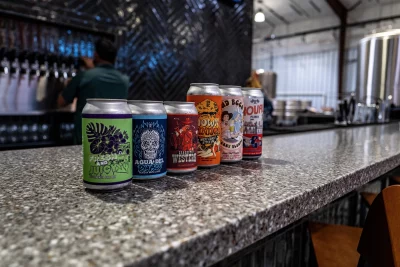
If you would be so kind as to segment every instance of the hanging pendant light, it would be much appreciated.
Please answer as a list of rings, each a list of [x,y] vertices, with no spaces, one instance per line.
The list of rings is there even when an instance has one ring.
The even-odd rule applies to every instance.
[[[257,22],[264,22],[265,20],[265,16],[261,9],[260,8],[256,14],[255,13],[254,21]]]

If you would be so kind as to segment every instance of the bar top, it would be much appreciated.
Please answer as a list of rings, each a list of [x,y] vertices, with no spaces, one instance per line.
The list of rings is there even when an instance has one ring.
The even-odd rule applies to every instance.
[[[315,210],[389,171],[400,164],[400,123],[392,124],[329,130],[281,136],[264,137],[263,142],[263,157],[256,161],[245,161],[208,170],[200,170],[191,175],[171,176],[150,182],[135,183],[126,190],[113,193],[92,193],[84,190],[82,183],[82,159],[80,146],[0,152],[0,266],[152,266],[205,266],[210,265],[301,218]]]

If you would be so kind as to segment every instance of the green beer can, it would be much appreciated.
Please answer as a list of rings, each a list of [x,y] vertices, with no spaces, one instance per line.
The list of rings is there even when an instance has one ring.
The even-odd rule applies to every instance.
[[[87,103],[84,108],[82,114],[82,131],[83,153],[83,183],[86,188],[94,190],[113,190],[120,189],[131,184],[132,176],[132,116],[126,100],[118,99],[87,99]]]

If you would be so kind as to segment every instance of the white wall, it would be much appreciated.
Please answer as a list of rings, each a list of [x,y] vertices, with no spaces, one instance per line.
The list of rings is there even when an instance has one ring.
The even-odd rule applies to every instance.
[[[266,60],[257,60],[253,61],[253,69],[260,69],[271,70],[277,73],[277,98],[294,99],[303,99],[312,100],[314,107],[320,108],[323,106],[336,106],[337,92],[337,71],[338,73],[337,49],[333,50],[285,55],[271,57]],[[283,94],[296,95],[296,96],[283,96]],[[300,94],[308,95],[306,96],[298,96]],[[272,63],[272,69],[270,67]]]
[[[277,73],[277,92],[278,98],[285,98],[308,99],[313,101],[313,106],[317,108],[324,106],[336,107],[338,97],[337,93],[338,71],[338,45],[337,40],[326,44],[311,44],[306,47],[301,46],[277,49],[275,48],[263,48],[259,45],[254,45],[253,54],[252,69],[262,69],[266,71],[270,70]],[[348,95],[352,92],[356,91],[357,67],[357,57],[358,55],[357,46],[347,47],[345,56],[344,77],[343,91]],[[323,94],[327,98],[325,103],[324,98],[320,96],[294,97],[283,97],[282,94]],[[285,49],[287,49],[287,53],[284,52]]]
[[[348,93],[355,92],[357,88],[356,89],[357,75],[357,62],[358,54],[357,47],[349,47],[346,52],[344,70],[344,78],[343,91]]]
[[[337,99],[338,47],[338,31],[330,31],[321,33],[281,40],[279,41],[261,42],[253,44],[252,65],[253,69],[263,69],[266,71],[273,71],[277,73],[277,98],[288,99],[303,99],[312,100],[313,106],[319,109],[324,106],[336,107]],[[294,96],[283,96],[285,94]]]

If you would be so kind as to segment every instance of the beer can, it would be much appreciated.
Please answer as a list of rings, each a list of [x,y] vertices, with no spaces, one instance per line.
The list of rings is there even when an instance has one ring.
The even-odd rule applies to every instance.
[[[260,88],[242,88],[244,99],[244,123],[243,146],[243,158],[248,159],[256,159],[262,156],[262,151],[263,122],[264,96]]]
[[[217,84],[207,83],[192,83],[187,93],[187,102],[194,102],[199,115],[198,126],[198,142],[197,159],[198,167],[203,167],[208,168],[218,166],[220,163],[220,132],[221,128],[220,124],[222,96]]]
[[[220,85],[220,90],[222,94],[222,103],[221,126],[221,162],[227,163],[232,162],[236,162],[242,160],[243,154],[243,115],[244,109],[243,96],[242,91],[240,86]]]
[[[113,190],[123,188],[131,183],[132,175],[132,116],[126,100],[116,99],[87,99],[87,103],[82,112],[83,171],[83,183],[86,188],[96,190]]]
[[[197,157],[198,135],[198,113],[194,103],[192,102],[180,102],[166,101],[164,104],[167,114],[167,172],[172,173],[187,173],[195,171],[197,168]]]
[[[166,175],[166,141],[167,115],[162,102],[158,101],[130,100],[127,102],[132,113],[132,123],[133,153],[133,174],[132,178],[142,180],[159,178]]]

